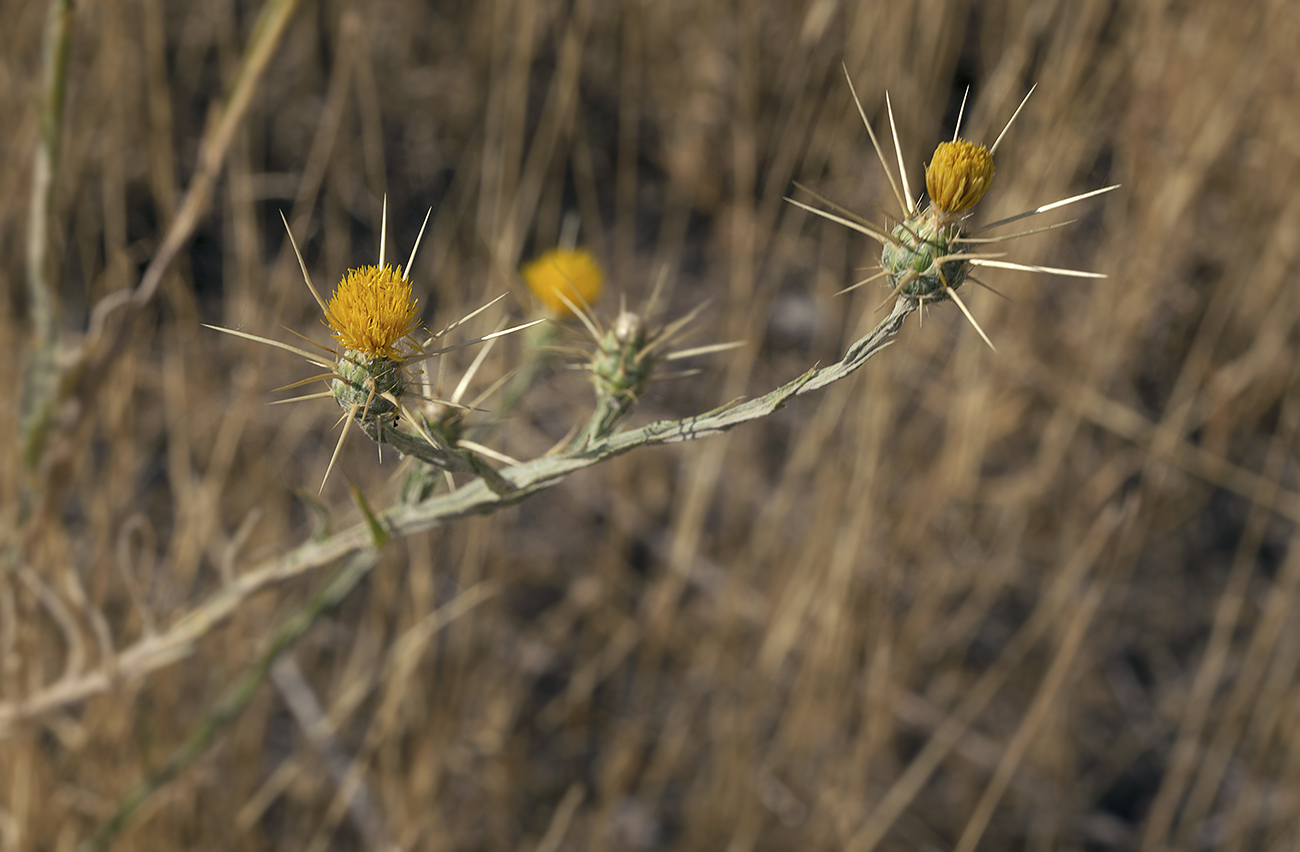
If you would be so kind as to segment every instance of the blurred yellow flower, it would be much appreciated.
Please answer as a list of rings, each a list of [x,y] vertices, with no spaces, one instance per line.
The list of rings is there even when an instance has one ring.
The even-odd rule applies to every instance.
[[[594,304],[599,297],[603,284],[603,272],[589,252],[585,250],[552,249],[521,268],[521,272],[529,288],[555,315],[566,316],[573,314],[570,304],[580,308]]]
[[[410,281],[404,279],[401,267],[384,266],[364,266],[349,270],[339,284],[325,312],[326,321],[334,336],[344,347],[372,357],[377,356],[400,360],[405,356],[395,345],[416,330],[419,301],[413,299]]]

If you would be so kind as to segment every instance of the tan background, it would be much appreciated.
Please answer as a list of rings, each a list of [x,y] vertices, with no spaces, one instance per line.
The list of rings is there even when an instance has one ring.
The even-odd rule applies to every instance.
[[[1009,244],[1010,259],[1107,272],[1100,282],[994,270],[979,277],[1010,298],[962,290],[999,352],[991,353],[949,304],[936,307],[858,375],[720,439],[635,453],[582,473],[521,507],[391,544],[370,580],[291,651],[364,792],[351,812],[278,688],[266,684],[233,726],[145,806],[116,849],[353,849],[388,841],[403,849],[954,849],[1279,849],[1300,845],[1300,622],[1287,617],[1297,604],[1296,366],[1300,16],[1294,3],[635,2],[303,3],[286,30],[231,145],[211,209],[83,411],[61,410],[63,467],[37,475],[46,510],[20,522],[18,453],[0,454],[5,560],[0,600],[1,700],[7,709],[67,678],[111,672],[110,655],[207,601],[228,578],[310,536],[315,492],[334,444],[332,403],[266,408],[271,389],[309,374],[294,356],[199,328],[200,320],[290,340],[282,325],[324,341],[318,310],[297,273],[276,211],[289,215],[316,280],[330,287],[346,267],[374,261],[381,197],[389,196],[391,251],[404,260],[427,208],[435,215],[412,277],[434,328],[507,289],[511,317],[534,311],[511,270],[555,241],[567,210],[610,273],[602,314],[641,304],[666,269],[670,319],[711,298],[697,341],[746,339],[748,347],[706,361],[703,376],[655,387],[634,420],[681,416],[764,391],[837,354],[873,322],[878,286],[833,298],[874,261],[871,242],[782,202],[796,179],[875,220],[895,206],[840,72],[845,62],[879,131],[888,89],[913,185],[969,82],[968,137],[991,142],[1032,81],[1040,86],[999,151],[994,188],[975,213],[985,222],[1111,182],[1122,190],[1031,222],[1082,221]],[[254,17],[244,3],[107,0],[77,4],[53,236],[61,328],[74,346],[99,298],[136,284],[192,175],[209,104],[233,78]],[[256,596],[177,664],[9,729],[0,743],[0,848],[69,849],[104,820],[128,789],[158,767],[317,579],[314,575]],[[41,69],[42,3],[0,2],[0,352],[12,378],[30,337],[23,268]],[[550,374],[482,441],[521,458],[541,454],[588,410],[590,393],[579,374]],[[354,440],[322,496],[337,526],[355,523],[349,478],[379,507],[393,501],[395,461]],[[432,611],[485,578],[500,592],[424,642],[411,632]],[[18,381],[8,381],[0,446],[17,446]],[[493,351],[479,389],[519,362],[516,340]],[[473,355],[458,353],[444,365],[451,384]]]

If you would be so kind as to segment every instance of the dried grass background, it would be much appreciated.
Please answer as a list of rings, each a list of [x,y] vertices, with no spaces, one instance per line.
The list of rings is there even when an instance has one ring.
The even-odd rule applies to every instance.
[[[1296,4],[1058,2],[768,3],[504,0],[433,4],[334,2],[299,7],[236,134],[206,217],[78,421],[60,441],[68,462],[37,483],[47,509],[18,527],[18,452],[0,453],[4,559],[0,598],[0,706],[10,713],[65,679],[105,674],[106,692],[9,725],[0,741],[0,848],[64,851],[90,835],[132,786],[158,767],[320,577],[297,579],[255,596],[174,664],[141,679],[115,675],[114,653],[193,610],[246,568],[310,537],[317,515],[310,502],[334,444],[332,404],[267,407],[271,389],[307,375],[293,356],[199,328],[201,320],[285,340],[281,325],[324,338],[278,218],[285,211],[321,285],[377,254],[380,200],[389,195],[391,249],[404,259],[428,207],[435,215],[412,277],[435,328],[504,290],[516,318],[533,310],[512,270],[554,243],[569,210],[611,275],[603,312],[641,303],[666,269],[672,316],[712,298],[702,340],[746,339],[697,378],[657,386],[635,421],[693,413],[788,380],[871,327],[880,289],[831,297],[874,261],[869,241],[782,202],[796,179],[867,215],[893,202],[840,72],[844,61],[878,130],[889,90],[914,187],[969,83],[968,136],[991,142],[1031,82],[1040,86],[999,151],[997,182],[977,213],[985,222],[1111,182],[1123,189],[1057,215],[1082,222],[1011,244],[1012,259],[1106,272],[1098,282],[989,270],[981,278],[1011,298],[963,290],[999,350],[992,354],[949,304],[937,307],[859,374],[720,439],[634,453],[580,474],[520,507],[391,543],[366,584],[290,652],[292,661],[206,753],[148,802],[114,849],[473,849],[1292,850],[1300,847],[1300,713],[1296,443],[1300,147]],[[63,153],[53,216],[61,331],[75,344],[99,298],[138,283],[192,174],[208,109],[234,75],[255,10],[227,0],[76,3]],[[0,358],[13,378],[31,337],[23,265],[37,120],[44,4],[5,0],[0,3]],[[591,396],[580,375],[554,372],[482,440],[521,458],[539,455],[585,414]],[[356,522],[347,477],[381,507],[393,500],[395,461],[354,440],[323,496],[335,528]],[[497,592],[436,631],[429,614],[484,580]],[[11,378],[0,418],[0,446],[17,447],[18,383]],[[493,351],[482,387],[518,362],[516,340]],[[451,384],[473,354],[446,364]]]

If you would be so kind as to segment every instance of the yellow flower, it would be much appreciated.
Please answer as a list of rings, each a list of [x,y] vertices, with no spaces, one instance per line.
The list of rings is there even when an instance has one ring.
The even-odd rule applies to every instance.
[[[405,357],[395,345],[416,330],[418,301],[413,299],[410,281],[404,279],[401,267],[386,266],[364,266],[349,270],[339,284],[325,312],[326,321],[336,339],[348,350],[353,350],[372,357],[379,356],[399,360]]]
[[[587,250],[554,249],[522,267],[521,272],[528,286],[552,312],[560,316],[572,315],[572,309],[565,301],[580,308],[594,304],[599,297],[603,283],[603,272]]]
[[[975,144],[964,139],[957,139],[951,142],[943,142],[939,144],[926,171],[926,186],[934,207],[945,213],[959,213],[976,205],[983,197],[989,188],[994,172],[993,156],[985,146]]]

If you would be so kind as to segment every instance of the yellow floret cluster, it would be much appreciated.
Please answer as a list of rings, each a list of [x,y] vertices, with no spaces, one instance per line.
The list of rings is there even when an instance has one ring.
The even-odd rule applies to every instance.
[[[984,146],[975,144],[964,139],[958,139],[952,142],[944,142],[939,144],[926,171],[926,185],[933,207],[945,213],[959,213],[976,205],[983,197],[989,188],[994,174],[993,154]]]
[[[419,303],[412,296],[411,283],[403,278],[401,267],[382,266],[364,266],[348,271],[331,297],[326,313],[326,321],[334,336],[344,347],[367,355],[400,359],[404,356],[396,347],[397,343],[416,329]]]

